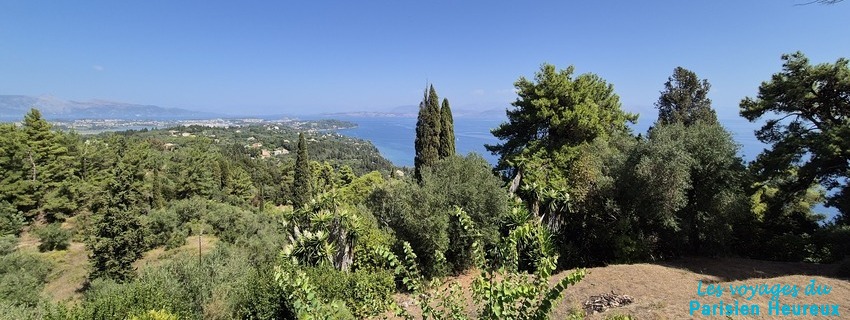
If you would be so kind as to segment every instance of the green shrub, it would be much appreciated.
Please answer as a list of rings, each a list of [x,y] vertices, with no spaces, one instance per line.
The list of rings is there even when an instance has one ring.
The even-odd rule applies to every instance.
[[[13,235],[0,235],[0,256],[8,254],[14,252],[15,249],[18,243],[18,238]]]
[[[122,284],[117,283],[112,280],[94,279],[82,303],[70,309],[70,318],[85,319],[124,319],[129,316],[143,314],[152,309],[165,309],[183,317],[189,317],[194,311],[191,305],[191,299],[184,288],[183,284],[158,268],[133,281]]]
[[[337,300],[343,301],[355,317],[362,318],[377,315],[387,310],[392,302],[392,295],[395,291],[394,275],[391,271],[383,270],[377,271],[358,270],[353,272],[340,271],[328,266],[307,268],[306,272],[313,285],[317,288],[319,296],[326,302]]]
[[[0,236],[5,235],[18,235],[20,232],[24,224],[24,217],[14,206],[3,200],[0,204]]]
[[[33,307],[25,306],[14,304],[9,301],[4,300],[0,300],[0,318],[5,319],[13,319],[17,320],[32,319],[40,319],[39,314],[39,310]]]
[[[142,223],[148,229],[149,233],[145,240],[148,248],[154,248],[160,246],[167,245],[175,232],[180,228],[181,224],[176,212],[172,210],[162,209],[152,211],[149,215],[142,216]]]
[[[838,276],[846,278],[850,278],[850,257],[846,257],[842,262],[840,262],[838,267],[837,274]]]
[[[825,262],[836,262],[840,261],[846,257],[850,257],[850,226],[830,226],[820,231],[820,239],[823,243],[823,247],[822,251],[827,253],[821,258]]]
[[[486,160],[477,155],[472,154],[465,157],[452,157],[441,160],[423,171],[422,183],[418,184],[411,180],[392,180],[374,191],[366,203],[380,223],[387,225],[393,229],[398,240],[408,242],[414,250],[424,274],[430,277],[443,275],[448,271],[460,272],[472,264],[468,252],[456,251],[468,244],[468,239],[460,230],[458,225],[451,222],[451,215],[457,206],[465,211],[477,227],[483,247],[493,247],[498,241],[500,223],[509,209],[508,194],[502,187],[502,181],[493,174]]]
[[[37,229],[35,233],[39,238],[41,242],[38,248],[41,252],[47,251],[67,249],[72,234],[69,230],[62,229],[60,223],[53,223],[44,227]]]
[[[0,301],[5,300],[17,305],[35,306],[38,302],[40,298],[39,294],[51,269],[50,264],[33,254],[21,252],[14,252],[10,254],[0,256]]]
[[[165,246],[166,250],[173,249],[184,245],[189,234],[188,230],[184,228],[179,228],[181,229],[176,229],[171,232],[166,242],[165,241]]]
[[[135,315],[129,318],[131,320],[180,320],[177,316],[165,310],[150,310],[140,315]]]
[[[202,218],[212,229],[211,231],[215,233],[221,240],[229,243],[233,243],[242,235],[245,228],[245,220],[249,220],[254,213],[242,209],[228,204],[213,202],[208,202],[206,211],[203,213]]]
[[[283,288],[273,281],[273,275],[270,268],[264,271],[256,270],[251,270],[246,273],[244,280],[239,282],[233,295],[234,298],[233,303],[234,314],[236,318],[245,319],[294,319],[294,316],[288,303]]]
[[[790,261],[794,262],[801,261],[805,258],[807,253],[805,250],[807,245],[811,244],[811,240],[809,236],[805,234],[801,235],[788,233],[775,236],[768,242],[768,248],[774,248],[768,251],[774,253],[767,259],[781,261]]]

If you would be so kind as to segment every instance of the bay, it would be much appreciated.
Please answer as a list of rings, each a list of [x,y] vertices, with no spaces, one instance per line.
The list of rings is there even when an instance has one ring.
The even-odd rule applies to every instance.
[[[356,128],[339,130],[339,133],[371,141],[377,147],[381,154],[395,165],[413,167],[415,152],[414,146],[415,136],[416,118],[406,117],[335,117],[335,119],[348,121],[358,124]],[[495,144],[499,142],[489,131],[498,126],[505,119],[454,118],[456,142],[456,150],[458,154],[466,155],[471,152],[478,153],[494,166],[498,159],[484,148],[484,144]]]

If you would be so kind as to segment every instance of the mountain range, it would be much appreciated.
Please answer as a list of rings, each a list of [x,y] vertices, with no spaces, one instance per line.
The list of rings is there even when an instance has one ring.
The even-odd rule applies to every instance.
[[[387,117],[410,118],[417,118],[419,107],[414,105],[407,105],[393,108],[387,111],[358,111],[334,113],[328,113],[322,115],[332,117],[336,116],[343,117]],[[456,108],[452,108],[452,115],[456,118],[500,119],[504,118],[506,108],[495,108],[483,110]]]
[[[52,120],[102,119],[149,120],[175,120],[204,119],[220,117],[221,115],[215,113],[195,111],[177,108],[168,108],[151,105],[145,105],[101,100],[79,101],[65,100],[51,96],[0,95],[0,121],[20,121],[31,108],[37,108],[45,119]]]

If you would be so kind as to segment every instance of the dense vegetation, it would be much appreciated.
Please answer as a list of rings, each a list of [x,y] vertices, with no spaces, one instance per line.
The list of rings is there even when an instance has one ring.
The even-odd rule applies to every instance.
[[[732,136],[718,121],[707,94],[711,84],[686,68],[676,68],[658,96],[658,119],[648,132],[635,135],[628,127],[638,116],[623,111],[614,87],[598,76],[544,64],[532,80],[521,78],[515,83],[518,96],[505,123],[492,131],[502,142],[487,148],[501,157],[495,169],[478,155],[456,156],[451,110],[447,99],[440,101],[432,85],[424,93],[416,130],[416,164],[412,176],[394,168],[369,143],[328,132],[262,125],[234,128],[182,127],[81,136],[52,129],[35,108],[20,123],[0,126],[0,315],[17,319],[198,319],[361,318],[382,315],[444,319],[486,318],[545,319],[565,289],[583,278],[585,271],[579,268],[552,284],[549,280],[555,271],[610,263],[652,261],[685,256],[735,255],[762,259],[835,263],[850,256],[850,144],[850,69],[845,58],[831,64],[812,65],[799,53],[784,56],[784,69],[762,84],[757,97],[741,101],[741,115],[752,121],[769,117],[757,137],[772,147],[750,164],[740,159]],[[86,275],[68,302],[52,299],[44,284],[61,276],[63,254],[86,252]],[[445,276],[470,271],[478,273],[470,288],[441,283]],[[840,211],[832,222],[812,212],[812,208],[822,201]],[[414,305],[397,302],[395,293],[407,293]]]

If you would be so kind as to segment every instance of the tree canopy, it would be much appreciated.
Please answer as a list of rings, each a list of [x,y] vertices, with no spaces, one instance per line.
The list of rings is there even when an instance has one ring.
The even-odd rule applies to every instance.
[[[311,171],[309,167],[309,160],[306,142],[303,133],[300,133],[298,138],[296,164],[295,165],[295,178],[293,188],[293,207],[297,208],[301,208],[308,204],[312,196],[312,184]]]
[[[582,193],[588,180],[584,176],[587,168],[582,160],[587,158],[580,151],[581,146],[599,138],[603,138],[615,133],[629,131],[625,123],[636,121],[637,116],[623,111],[618,96],[614,93],[613,86],[594,74],[588,73],[573,77],[574,66],[558,71],[552,64],[544,64],[536,74],[533,82],[522,76],[515,84],[518,97],[511,105],[515,108],[507,110],[508,121],[493,130],[493,135],[503,141],[498,144],[485,146],[489,151],[500,156],[497,168],[514,181],[511,188],[513,193],[521,186],[519,195],[528,201],[533,214],[548,215],[541,211],[541,204],[549,203],[552,210],[548,216],[552,218],[565,208],[564,203],[569,200],[570,194]]]
[[[781,193],[790,198],[807,191],[813,183],[819,183],[829,190],[836,189],[841,190],[830,197],[829,204],[838,208],[846,216],[850,211],[847,199],[850,195],[847,180],[850,175],[850,134],[850,70],[847,59],[842,58],[833,63],[811,64],[802,52],[782,55],[783,65],[782,70],[760,85],[758,94],[755,98],[747,97],[740,102],[740,115],[752,122],[769,117],[755,135],[762,142],[768,144],[770,148],[758,156],[752,167],[762,180],[785,175],[793,169],[796,173],[792,179],[786,179],[778,186]]]
[[[514,85],[517,91],[518,98],[511,105],[515,108],[507,111],[508,122],[502,124],[491,132],[504,143],[486,146],[488,150],[500,156],[499,167],[503,169],[516,166],[517,157],[529,157],[540,152],[562,152],[600,136],[605,136],[617,130],[627,130],[626,123],[636,121],[638,116],[622,111],[619,97],[613,92],[613,86],[595,74],[585,73],[573,78],[574,66],[558,71],[553,64],[544,64],[536,74],[533,82],[522,76]]]
[[[655,105],[659,111],[657,123],[661,125],[673,123],[681,123],[685,125],[690,125],[698,121],[713,123],[717,123],[716,113],[711,107],[711,101],[707,96],[710,86],[709,82],[704,79],[700,80],[694,72],[681,67],[676,67],[673,73],[664,84],[665,87]]]
[[[440,138],[439,157],[442,159],[455,155],[456,150],[455,147],[454,121],[448,99],[444,98],[442,102],[442,106],[440,110],[441,127]]]
[[[421,181],[421,172],[423,167],[431,165],[439,159],[439,153],[441,124],[439,98],[432,84],[425,92],[423,99],[420,103],[416,129],[414,168],[416,178]]]

